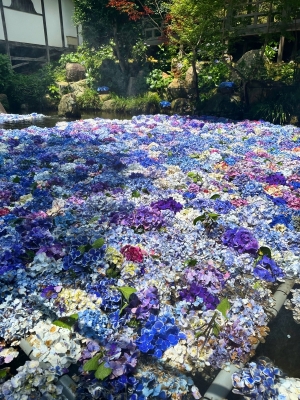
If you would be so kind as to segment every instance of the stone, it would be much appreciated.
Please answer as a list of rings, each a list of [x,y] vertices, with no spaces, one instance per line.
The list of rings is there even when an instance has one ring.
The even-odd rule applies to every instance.
[[[111,96],[111,94],[99,94],[98,96],[99,98],[102,103],[108,100],[110,100]]]
[[[114,112],[115,110],[114,111],[115,101],[112,99],[108,100],[107,100],[103,102],[101,109],[103,111]]]
[[[2,113],[6,114],[7,113],[1,102],[0,103],[0,113]]]
[[[249,106],[254,104],[263,101],[266,97],[266,85],[264,82],[256,80],[251,80],[253,81],[248,82],[246,86],[246,94]]]
[[[176,113],[181,114],[191,113],[191,108],[189,100],[185,98],[178,98],[174,100],[173,100],[171,104],[171,110]]]
[[[86,71],[84,66],[78,63],[67,63],[66,66],[66,77],[68,82],[76,82],[85,79],[85,75]]]
[[[213,115],[219,117],[224,117],[234,119],[238,119],[242,118],[242,102],[240,96],[236,94],[231,95],[225,94],[217,93],[210,97],[206,102],[202,111],[206,115]]]
[[[168,95],[171,99],[183,98],[187,98],[188,96],[188,89],[185,84],[185,82],[180,80],[177,78],[175,78],[169,85],[167,89]]]
[[[3,107],[7,110],[9,109],[9,105],[8,98],[6,94],[0,94],[0,102],[1,102]]]
[[[73,93],[69,93],[62,96],[61,100],[58,106],[58,115],[61,116],[68,118],[79,118],[82,116],[81,115],[78,104],[77,105],[76,97]]]
[[[70,92],[70,90],[69,83],[67,82],[61,81],[63,82],[56,82],[56,84],[59,90],[61,96]]]
[[[251,50],[247,52],[236,62],[235,67],[238,71],[244,75],[246,79],[250,79],[255,76],[255,78],[259,80],[263,78],[266,73],[266,69],[265,64],[267,60],[266,56],[262,55],[260,49],[256,50]],[[239,75],[233,72],[231,81],[232,80],[236,82],[242,81]]]
[[[188,86],[193,86],[194,80],[194,74],[192,66],[190,66],[187,70],[185,76],[185,81]],[[198,74],[199,73],[203,64],[205,63],[201,62],[197,62],[196,66],[196,70]]]
[[[82,96],[87,88],[87,81],[86,79],[75,82],[69,84],[70,92],[74,94],[77,97],[75,98]]]

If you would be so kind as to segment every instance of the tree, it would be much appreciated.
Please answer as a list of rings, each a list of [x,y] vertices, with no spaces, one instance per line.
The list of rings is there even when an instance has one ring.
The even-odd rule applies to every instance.
[[[111,39],[113,39],[114,45],[114,52],[117,59],[118,59],[121,70],[124,74],[128,74],[128,58],[134,45],[142,30],[141,24],[132,22],[126,14],[122,14],[115,9],[108,6],[108,0],[74,0],[75,9],[74,18],[75,23],[82,25],[83,35],[89,44],[89,45],[97,48],[101,44],[109,43]]]
[[[196,65],[197,60],[201,55],[207,59],[207,57],[215,57],[216,53],[221,51],[224,40],[224,28],[222,30],[224,13],[224,0],[173,0],[170,7],[170,23],[168,27],[168,36],[171,42],[177,44],[186,52],[190,52],[194,78],[194,84],[196,100],[199,100],[198,77]],[[206,51],[209,46],[210,52]]]

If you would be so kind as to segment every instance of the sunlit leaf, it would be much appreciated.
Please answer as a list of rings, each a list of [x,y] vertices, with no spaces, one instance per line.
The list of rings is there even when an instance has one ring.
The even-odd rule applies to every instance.
[[[221,312],[224,317],[227,318],[227,313],[231,306],[227,298],[223,298],[219,304],[216,309]]]
[[[201,214],[203,215],[196,217],[193,221],[193,225],[194,225],[198,224],[196,223],[200,221],[202,222],[204,221],[206,217],[205,214]]]
[[[104,380],[106,378],[111,374],[112,370],[113,369],[105,367],[105,362],[103,362],[98,368],[96,371],[95,376],[96,378],[100,380]]]
[[[96,371],[98,369],[99,365],[98,361],[102,356],[101,352],[100,354],[95,355],[95,356],[86,362],[83,366],[83,370],[86,371]]]
[[[52,324],[57,326],[63,328],[71,330],[72,328],[75,324],[78,319],[78,314],[74,314],[73,313],[74,317],[70,316],[71,317],[62,317],[57,320],[53,321]]]
[[[258,251],[259,256],[264,256],[264,255],[270,258],[271,258],[271,252],[270,248],[269,248],[265,246],[261,246]]]
[[[92,244],[92,248],[96,249],[100,248],[104,245],[105,241],[105,239],[103,238],[99,238]]]
[[[129,301],[130,295],[136,292],[137,290],[134,288],[123,286],[125,287],[116,287],[117,290],[119,290],[126,300]]]

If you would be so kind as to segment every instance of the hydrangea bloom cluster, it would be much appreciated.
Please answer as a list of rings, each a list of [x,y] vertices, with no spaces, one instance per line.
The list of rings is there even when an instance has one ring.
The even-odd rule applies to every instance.
[[[174,318],[167,315],[166,316],[158,317],[152,314],[151,314],[148,319],[143,328],[141,332],[141,336],[138,338],[137,343],[138,347],[141,352],[153,355],[158,358],[162,357],[164,351],[168,349],[169,347],[174,346],[178,343],[180,339],[185,339],[185,336],[174,323]]]
[[[63,387],[55,384],[57,380],[55,374],[48,370],[45,370],[41,368],[38,361],[26,361],[25,365],[18,368],[18,373],[13,377],[2,385],[0,395],[2,395],[5,400],[11,400],[36,399],[43,399],[45,395],[51,400],[57,399],[58,400],[62,400],[66,398],[62,394]]]
[[[48,130],[32,126],[25,129],[0,130],[0,336],[6,342],[1,347],[0,362],[8,368],[13,357],[16,363],[19,339],[33,340],[35,355],[42,349],[45,357],[58,366],[58,375],[68,363],[80,363],[80,373],[77,377],[79,396],[89,399],[126,397],[130,398],[199,396],[188,377],[176,375],[175,370],[192,373],[209,368],[226,368],[228,361],[240,365],[253,355],[255,345],[267,335],[267,309],[272,303],[273,284],[284,277],[299,277],[300,207],[299,128],[288,126],[282,127],[259,121],[232,122],[206,117],[197,118],[163,115],[145,116],[124,120],[94,119],[60,123]],[[98,370],[84,370],[84,363],[99,355]],[[35,388],[29,378],[28,390]],[[294,314],[298,311],[295,297]],[[9,375],[2,380],[11,381]]]

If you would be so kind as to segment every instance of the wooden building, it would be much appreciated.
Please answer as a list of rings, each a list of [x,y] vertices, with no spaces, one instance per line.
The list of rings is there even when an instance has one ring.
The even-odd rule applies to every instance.
[[[72,18],[74,11],[74,5],[72,0],[0,0],[0,53],[5,53],[10,57],[12,65],[14,69],[30,63],[44,63],[49,62],[51,58],[56,57],[68,48],[76,48],[81,42],[81,38],[78,32],[78,28],[74,24]]]

